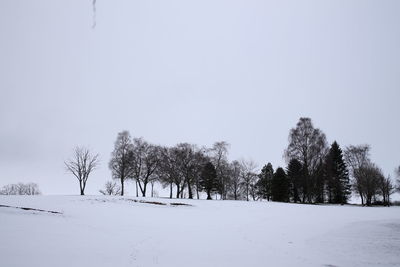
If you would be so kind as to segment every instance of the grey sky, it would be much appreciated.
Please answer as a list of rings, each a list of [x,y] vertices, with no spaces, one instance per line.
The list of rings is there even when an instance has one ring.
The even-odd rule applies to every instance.
[[[326,133],[329,142],[337,140],[342,147],[351,144],[369,143],[372,147],[372,158],[388,174],[393,174],[394,167],[400,164],[399,120],[400,110],[400,1],[270,1],[234,0],[114,1],[97,0],[97,27],[92,29],[92,0],[65,0],[31,1],[1,0],[0,8],[0,186],[9,183],[34,181],[47,194],[78,194],[78,187],[73,177],[65,173],[62,161],[69,157],[74,146],[86,145],[101,154],[102,164],[88,182],[87,193],[96,193],[111,176],[107,166],[117,132],[127,129],[135,137],[142,137],[151,142],[166,145],[187,142],[210,146],[214,141],[225,140],[231,144],[230,159],[253,158],[260,166],[270,161],[275,167],[285,165],[281,155],[287,144],[288,133],[301,116],[311,117],[315,125]]]

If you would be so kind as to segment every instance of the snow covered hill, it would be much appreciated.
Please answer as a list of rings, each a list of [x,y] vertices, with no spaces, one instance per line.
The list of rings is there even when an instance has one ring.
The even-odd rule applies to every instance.
[[[0,207],[0,265],[5,267],[20,266],[60,267],[69,266],[144,266],[301,266],[400,266],[400,208],[396,207],[385,208],[379,207],[368,208],[353,206],[304,205],[260,202],[152,199],[138,199],[129,197],[79,196],[0,196],[0,205],[13,207]],[[25,207],[60,212],[61,214],[30,210],[23,210],[15,207]],[[183,203],[189,205],[171,205],[171,203]]]

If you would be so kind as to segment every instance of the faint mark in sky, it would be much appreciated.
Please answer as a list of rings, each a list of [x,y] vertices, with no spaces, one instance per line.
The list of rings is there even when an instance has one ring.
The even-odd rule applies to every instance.
[[[92,28],[94,29],[96,26],[96,0],[93,0],[92,4],[93,10],[93,21]]]

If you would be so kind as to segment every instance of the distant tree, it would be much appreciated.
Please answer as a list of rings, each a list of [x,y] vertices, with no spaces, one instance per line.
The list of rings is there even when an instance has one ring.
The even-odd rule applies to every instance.
[[[373,202],[373,199],[375,199],[379,192],[379,186],[383,176],[382,172],[374,163],[370,163],[359,168],[355,174],[356,178],[357,184],[358,189],[367,206],[371,206]]]
[[[74,156],[69,160],[64,162],[66,167],[67,171],[71,172],[77,179],[79,183],[80,189],[80,194],[83,195],[86,187],[87,181],[91,172],[96,169],[99,163],[99,154],[92,154],[89,149],[82,147],[76,147],[74,150]]]
[[[114,150],[111,155],[111,158],[109,163],[109,167],[112,173],[112,177],[119,180],[121,184],[121,196],[125,195],[124,194],[124,184],[127,179],[134,177],[133,154],[133,146],[130,135],[128,131],[119,132],[117,138],[114,145]]]
[[[347,202],[351,194],[351,187],[348,170],[344,160],[342,151],[336,141],[332,144],[326,159],[325,164],[325,172],[327,184],[326,183],[328,202],[333,203],[343,204]]]
[[[181,143],[176,146],[180,163],[179,165],[180,173],[183,177],[185,183],[188,190],[188,195],[189,199],[193,199],[193,193],[196,186],[199,187],[200,176],[204,166],[208,160],[203,153],[202,150],[198,149],[196,145],[185,143]],[[198,196],[198,190],[196,189]]]
[[[274,171],[271,163],[266,164],[261,170],[261,173],[257,176],[259,176],[259,179],[256,185],[257,187],[257,193],[261,198],[266,199],[267,199],[268,202],[271,198],[271,191],[273,175]]]
[[[229,185],[230,180],[229,171],[229,166],[227,158],[228,152],[230,145],[226,141],[214,142],[212,149],[211,147],[210,151],[209,149],[211,162],[212,162],[216,169],[218,182],[218,192],[221,196],[221,199],[226,199],[226,197]]]
[[[396,177],[397,175],[396,185],[396,189],[400,194],[400,165],[395,171]]]
[[[37,184],[33,183],[28,183],[26,184],[20,183],[16,184],[11,184],[3,186],[3,187],[0,191],[0,195],[40,195],[41,193]]]
[[[161,148],[157,146],[150,144],[141,138],[136,138],[133,140],[132,149],[131,165],[132,169],[132,178],[134,178],[138,185],[143,197],[146,197],[147,186],[150,181],[156,179],[156,171],[158,167],[161,160]]]
[[[157,181],[157,179],[155,178],[150,180],[151,188],[151,197],[154,197],[154,186]]]
[[[121,194],[121,190],[120,186],[118,186],[116,182],[108,181],[105,185],[105,189],[101,190],[99,190],[100,193],[104,195],[119,195]]]
[[[256,170],[257,166],[254,161],[250,160],[246,161],[247,160],[243,160],[239,163],[241,164],[241,168],[242,174],[241,172],[242,187],[244,191],[246,198],[247,201],[249,201],[249,198],[250,194],[253,198],[254,201],[256,195],[255,190],[255,184],[257,181],[257,177]]]
[[[212,192],[217,190],[217,184],[218,186],[216,170],[214,166],[211,162],[207,162],[201,174],[200,185],[205,192],[206,190],[207,196],[207,200],[211,200],[212,198],[211,196]]]
[[[275,173],[273,177],[272,184],[272,200],[274,201],[285,202],[289,202],[289,191],[290,187],[289,180],[283,168],[278,168]]]
[[[240,163],[240,162],[235,160],[229,165],[230,173],[230,180],[229,191],[231,194],[233,199],[236,200],[240,199],[241,186],[243,181],[242,180],[242,175],[241,177],[242,171],[242,167]]]
[[[350,173],[352,178],[352,184],[353,190],[356,194],[360,196],[362,204],[363,206],[366,200],[364,191],[365,187],[365,180],[363,174],[365,173],[369,173],[371,169],[371,162],[369,157],[370,145],[359,145],[357,146],[352,146],[346,147],[344,153],[345,161],[347,165],[350,169]]]
[[[304,182],[304,178],[302,164],[296,159],[291,159],[289,163],[287,169],[287,175],[290,181],[291,193],[293,200],[294,203],[299,202],[306,197],[303,194]]]
[[[159,177],[161,183],[164,187],[169,186],[170,188],[170,198],[172,198],[173,190],[173,185],[177,183],[177,198],[179,195],[180,181],[176,181],[180,178],[178,163],[177,154],[174,148],[169,148],[165,147],[161,149],[161,157],[158,170],[157,168],[157,174]]]
[[[385,206],[390,206],[390,199],[391,195],[395,192],[395,186],[392,181],[390,176],[386,177],[382,175],[380,175],[379,178],[379,192],[382,197],[382,204]]]
[[[194,155],[194,159],[191,170],[190,169],[190,174],[192,178],[189,180],[192,180],[196,189],[197,200],[198,199],[200,198],[199,193],[201,190],[200,182],[201,178],[201,174],[203,170],[206,163],[210,161],[209,157],[205,154],[205,150],[203,147],[202,149],[198,149],[196,150]]]
[[[39,190],[39,186],[35,183],[28,183],[24,185],[26,186],[25,187],[24,194],[27,195],[41,195],[41,191]]]
[[[288,162],[293,159],[297,159],[302,164],[304,175],[304,184],[303,193],[308,202],[312,202],[313,191],[311,191],[314,186],[311,183],[311,177],[314,177],[319,167],[320,162],[325,156],[327,152],[327,147],[326,136],[321,130],[314,128],[310,118],[300,118],[300,119],[295,128],[290,130],[289,138],[289,144],[284,154]]]
[[[176,198],[180,198],[179,197],[183,198],[183,194],[186,184],[186,179],[182,170],[184,168],[182,167],[183,163],[182,158],[184,157],[185,153],[182,152],[182,148],[177,145],[171,148],[170,149],[170,157],[171,161],[170,161],[172,169],[173,170],[171,174],[173,174],[173,180],[176,187]]]

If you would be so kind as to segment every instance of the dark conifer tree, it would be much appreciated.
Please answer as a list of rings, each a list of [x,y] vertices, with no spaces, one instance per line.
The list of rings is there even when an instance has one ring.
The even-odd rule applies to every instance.
[[[304,177],[303,178],[303,173],[302,164],[296,159],[292,159],[289,163],[287,170],[287,175],[289,179],[290,183],[290,192],[294,202],[301,202],[300,195],[302,195],[302,185]]]
[[[324,203],[325,199],[325,187],[326,181],[325,168],[325,164],[321,158],[314,173],[311,178],[311,185],[312,201],[315,203]]]
[[[285,202],[289,202],[290,198],[289,194],[290,184],[286,174],[283,168],[278,168],[275,173],[272,180],[272,200],[275,201]]]
[[[207,192],[207,199],[212,200],[211,193],[217,191],[218,187],[218,184],[216,170],[214,166],[211,162],[208,162],[204,167],[202,172],[201,174],[200,181],[199,183],[202,189],[203,190]]]
[[[263,167],[260,174],[259,175],[259,179],[256,185],[257,189],[257,195],[260,197],[269,201],[271,198],[271,192],[272,180],[274,172],[273,168],[271,163],[269,163]]]
[[[342,151],[336,141],[332,145],[326,158],[325,169],[325,174],[327,183],[326,188],[328,200],[329,203],[335,203],[342,204],[347,203],[348,199],[351,194],[351,188],[348,171],[347,167],[344,161]]]

